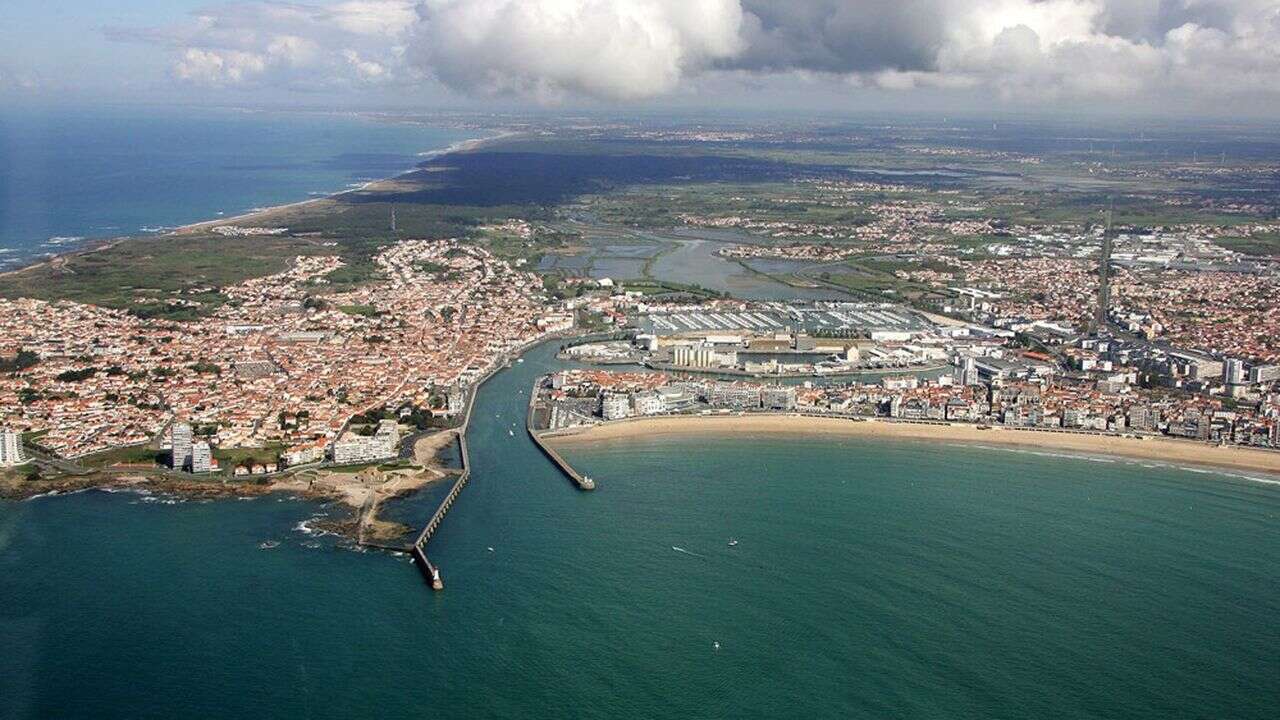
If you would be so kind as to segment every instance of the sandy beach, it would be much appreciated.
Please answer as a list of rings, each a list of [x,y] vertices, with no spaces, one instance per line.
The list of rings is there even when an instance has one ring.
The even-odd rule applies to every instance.
[[[330,194],[272,206],[257,208],[231,216],[217,217],[179,226],[165,232],[158,233],[155,237],[176,237],[209,231],[215,227],[226,225],[240,225],[258,227],[271,227],[287,224],[299,210],[334,204],[344,195],[371,191],[388,192],[399,189],[412,190],[417,186],[400,187],[407,177],[424,170],[420,167],[415,167],[393,176],[367,182],[358,187]],[[90,238],[82,245],[20,266],[0,271],[0,277],[21,274],[44,266],[60,264],[68,257],[102,251],[137,237],[153,237],[150,235],[133,235],[110,238]],[[444,148],[417,153],[421,162],[452,153],[473,151],[483,148],[486,144],[521,135],[519,132],[501,132],[489,136],[458,141]]]
[[[286,223],[290,212],[320,204],[328,204],[346,195],[370,191],[389,191],[397,189],[397,184],[406,177],[423,171],[423,167],[415,167],[390,177],[368,181],[357,187],[327,195],[278,205],[254,209],[245,213],[196,222],[175,228],[167,235],[179,235],[205,231],[218,226],[248,223],[254,226],[271,226],[277,223]],[[452,153],[474,151],[489,143],[518,135],[514,132],[503,132],[491,136],[467,139],[453,143],[444,148],[417,153],[422,162]]]
[[[1090,455],[1103,455],[1175,465],[1195,466],[1280,475],[1280,452],[1240,447],[1225,447],[1158,437],[1142,439],[1082,434],[1021,431],[998,428],[983,430],[968,424],[938,425],[865,421],[792,415],[744,415],[740,416],[682,416],[640,419],[603,424],[578,433],[544,437],[546,441],[558,448],[571,449],[575,446],[636,438],[659,439],[664,437],[782,435],[817,437],[878,437],[1020,448],[1027,450],[1055,450]]]

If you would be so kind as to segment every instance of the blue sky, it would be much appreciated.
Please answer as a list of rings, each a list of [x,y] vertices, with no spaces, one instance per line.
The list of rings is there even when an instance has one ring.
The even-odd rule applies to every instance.
[[[0,12],[0,67],[11,73],[27,76],[57,91],[73,90],[78,92],[109,93],[127,83],[161,83],[167,74],[163,51],[159,48],[111,41],[103,34],[103,28],[111,26],[142,26],[179,22],[187,18],[190,11],[209,4],[207,0],[8,0]]]

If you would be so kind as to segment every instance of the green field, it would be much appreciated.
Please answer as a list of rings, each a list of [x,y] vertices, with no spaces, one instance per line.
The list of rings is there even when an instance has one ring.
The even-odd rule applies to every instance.
[[[153,466],[164,463],[168,458],[168,454],[158,450],[148,445],[117,448],[85,456],[78,459],[77,464],[87,468],[102,469],[117,465],[130,465]]]
[[[1253,256],[1280,256],[1280,232],[1274,233],[1261,233],[1246,237],[1227,237],[1215,239],[1215,243],[1227,249]]]

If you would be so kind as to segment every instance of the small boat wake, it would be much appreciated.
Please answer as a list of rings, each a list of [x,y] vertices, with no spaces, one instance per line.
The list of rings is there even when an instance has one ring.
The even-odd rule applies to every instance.
[[[688,550],[677,546],[672,546],[672,550],[681,553],[689,555],[695,557],[699,558],[706,559],[706,556]]]

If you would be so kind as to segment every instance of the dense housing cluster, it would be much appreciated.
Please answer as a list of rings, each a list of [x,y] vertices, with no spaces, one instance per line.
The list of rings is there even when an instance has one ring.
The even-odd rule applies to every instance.
[[[347,291],[327,294],[327,276],[343,264],[336,256],[301,256],[288,270],[221,289],[231,300],[201,321],[180,323],[142,319],[121,311],[69,302],[0,299],[0,355],[31,354],[37,362],[0,379],[0,405],[11,409],[6,420],[16,429],[41,432],[40,445],[69,458],[152,439],[174,418],[190,423],[201,438],[217,447],[324,444],[338,438],[349,419],[372,408],[407,405],[447,414],[450,390],[469,385],[515,349],[564,326],[562,318],[548,321],[541,280],[478,248],[451,241],[398,242],[375,257],[380,279]]]

